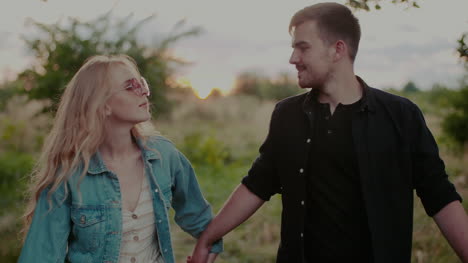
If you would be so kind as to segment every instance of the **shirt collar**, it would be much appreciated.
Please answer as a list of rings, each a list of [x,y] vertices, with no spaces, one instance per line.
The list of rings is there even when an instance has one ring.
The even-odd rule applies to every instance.
[[[363,89],[363,94],[358,111],[362,112],[366,111],[375,112],[375,103],[373,94],[370,87],[358,76],[356,76],[357,79],[361,85]],[[319,91],[316,89],[312,89],[307,93],[303,106],[303,108],[305,112],[310,112],[311,109],[316,102],[319,94]]]
[[[366,82],[365,84],[364,80],[358,76],[356,76],[357,79],[360,83],[363,89],[363,95],[361,100],[360,111],[366,111],[375,112],[375,101],[371,87],[368,86]]]

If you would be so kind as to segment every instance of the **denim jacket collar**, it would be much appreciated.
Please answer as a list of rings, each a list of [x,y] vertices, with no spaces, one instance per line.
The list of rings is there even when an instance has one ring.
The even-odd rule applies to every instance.
[[[106,166],[99,151],[98,151],[91,157],[88,169],[88,173],[93,175],[97,175],[105,172],[109,172],[109,170]],[[144,139],[140,138],[134,138],[134,140],[140,149],[145,162],[152,160],[160,159],[160,155],[159,152],[155,149],[149,149]]]
[[[148,145],[150,144],[146,141],[148,140],[152,140],[149,138],[148,139],[142,138],[134,138],[137,144],[142,152],[143,157],[145,161],[147,161],[159,159],[161,158],[160,154],[156,149],[150,148]]]
[[[105,165],[102,159],[101,155],[98,150],[91,158],[89,163],[88,172],[89,174],[96,175],[109,171]]]

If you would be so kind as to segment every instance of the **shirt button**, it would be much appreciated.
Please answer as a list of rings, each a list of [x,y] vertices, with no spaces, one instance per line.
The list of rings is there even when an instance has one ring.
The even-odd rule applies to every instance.
[[[164,249],[164,252],[167,252],[167,249]]]
[[[137,262],[136,261],[136,258],[134,257],[132,257],[130,261],[133,263]]]
[[[162,220],[158,220],[158,223],[162,223]]]
[[[138,236],[134,236],[133,239],[134,241],[138,241],[139,239],[139,237]]]
[[[332,134],[332,130],[327,130],[327,134]]]
[[[302,169],[301,167],[299,170],[300,173],[303,173],[304,171],[303,167]]]
[[[133,214],[132,217],[133,219],[137,219],[139,217],[135,214]]]
[[[303,238],[303,234],[302,231],[300,235],[301,237],[302,238]]]
[[[155,189],[154,192],[158,193],[158,189]]]
[[[305,205],[303,204],[305,203],[302,199],[301,204],[301,205]]]
[[[306,142],[309,143],[311,142],[311,139],[309,137]]]

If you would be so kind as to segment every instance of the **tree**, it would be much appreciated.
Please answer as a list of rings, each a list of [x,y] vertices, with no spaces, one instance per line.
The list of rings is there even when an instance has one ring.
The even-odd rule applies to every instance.
[[[461,59],[464,60],[465,67],[468,73],[468,46],[465,42],[465,39],[468,35],[468,33],[464,33],[460,38],[458,41],[458,46],[457,50]]]
[[[29,38],[23,37],[28,47],[36,57],[36,65],[20,74],[19,78],[24,81],[25,93],[32,99],[47,99],[52,100],[51,110],[55,112],[61,93],[74,74],[88,57],[98,54],[126,54],[135,59],[142,74],[147,79],[151,89],[151,95],[150,100],[157,114],[167,113],[170,109],[170,103],[165,94],[169,86],[168,81],[174,71],[176,65],[183,63],[180,59],[174,58],[169,54],[168,49],[173,43],[184,37],[199,34],[200,28],[194,28],[178,32],[183,25],[183,21],[176,24],[169,36],[162,38],[156,44],[146,45],[139,40],[138,34],[144,25],[151,20],[153,16],[144,19],[133,25],[130,25],[131,15],[122,19],[113,20],[110,12],[88,22],[82,22],[76,18],[69,18],[67,22],[48,25],[33,21],[31,23],[40,32],[40,36],[34,36]]]
[[[468,77],[468,49],[466,44],[464,40],[468,33],[464,33],[462,37],[459,40],[459,46],[458,50],[460,57],[463,61],[466,70],[465,75],[461,82],[461,89],[457,92],[456,96],[452,96],[450,100],[452,104],[453,111],[449,114],[445,118],[442,123],[443,130],[447,135],[455,140],[460,146],[468,145]]]
[[[452,102],[453,112],[447,115],[442,124],[443,131],[457,142],[461,146],[468,144],[468,84],[464,83],[466,84],[458,91],[458,95],[453,97]]]
[[[248,95],[260,97],[260,86],[265,82],[265,78],[259,74],[258,73],[248,72],[243,72],[237,76],[235,86],[231,93],[234,95]]]
[[[372,5],[376,10],[380,10],[381,8],[382,7],[378,4],[390,0],[346,0],[346,4],[356,9],[362,9],[367,11],[371,11]],[[406,4],[410,7],[414,7],[418,8],[419,6],[417,2],[417,0],[391,0],[391,3],[396,4]]]
[[[212,89],[206,99],[208,100],[211,99],[217,99],[221,97],[222,97],[222,92],[217,88],[213,88],[215,89]]]
[[[236,80],[236,85],[232,92],[233,95],[247,95],[254,96],[260,99],[269,100],[278,100],[283,99],[290,96],[296,95],[302,91],[297,85],[295,80],[287,73],[280,73],[274,80],[268,77],[261,74],[249,72],[244,72],[239,75]]]
[[[417,88],[417,87],[413,81],[410,81],[404,86],[403,91],[405,93],[413,93],[421,91]]]
[[[457,51],[464,64],[466,70],[465,75],[461,82],[460,88],[457,93],[447,99],[452,107],[452,112],[445,117],[442,123],[442,128],[444,132],[462,146],[468,144],[468,46],[465,40],[468,35],[465,31],[457,41],[458,45]],[[379,10],[381,7],[379,3],[386,0],[347,0],[346,4],[356,9],[362,9],[368,11],[371,9],[372,3],[375,9]],[[391,0],[392,3],[398,4],[405,3],[413,7],[419,7],[416,0]],[[412,89],[411,85],[408,87],[409,82],[405,88]]]
[[[279,100],[304,92],[301,88],[298,87],[297,82],[290,74],[286,73],[281,73],[274,79],[268,79],[267,84],[260,87],[261,97],[266,99],[275,100]]]

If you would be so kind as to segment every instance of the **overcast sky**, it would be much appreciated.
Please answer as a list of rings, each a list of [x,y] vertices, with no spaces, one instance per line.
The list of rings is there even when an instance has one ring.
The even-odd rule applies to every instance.
[[[189,81],[202,97],[207,95],[212,88],[216,87],[226,91],[231,87],[236,75],[245,71],[256,71],[273,76],[281,72],[289,72],[295,76],[295,68],[287,63],[291,52],[290,39],[287,29],[290,18],[297,10],[320,1],[248,0],[225,1],[219,0],[177,1],[149,0],[101,0],[97,1],[89,0],[72,1],[68,0],[49,0],[45,2],[38,0],[3,0],[0,12],[0,78],[4,79],[11,76],[29,66],[33,59],[26,49],[19,35],[31,33],[31,27],[25,26],[25,21],[30,18],[43,23],[53,23],[71,16],[87,21],[112,9],[114,16],[123,17],[131,13],[137,18],[143,18],[156,13],[156,18],[143,29],[149,35],[166,34],[176,22],[186,18],[186,27],[199,26],[204,30],[201,35],[181,40],[173,49],[175,54],[194,63],[179,72],[180,77]],[[468,32],[468,0],[421,0],[419,9],[398,5],[384,4],[382,10],[369,12],[359,11],[355,14],[360,20],[363,33],[354,71],[372,86],[379,88],[394,87],[399,88],[410,80],[414,81],[420,88],[429,88],[436,82],[454,87],[464,70],[456,54],[456,42],[463,32]]]

